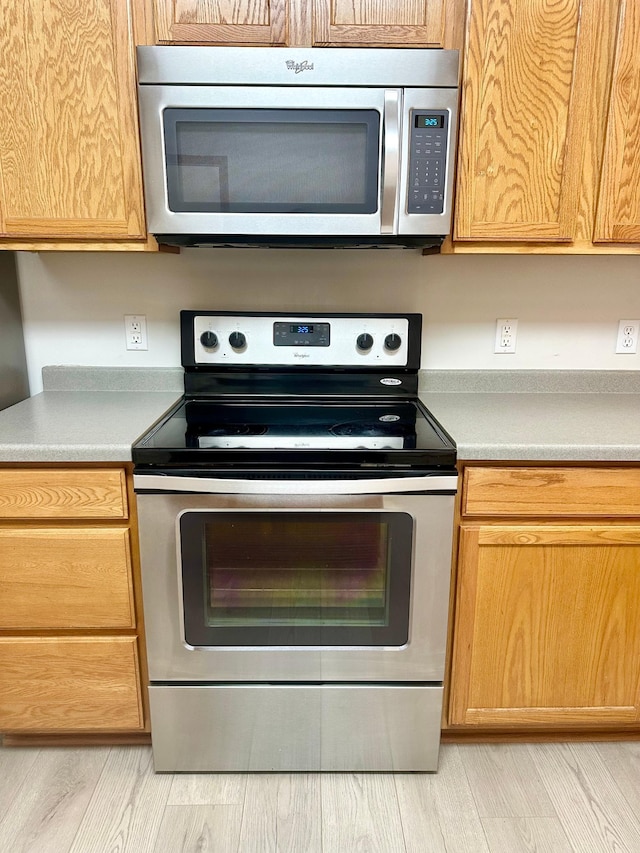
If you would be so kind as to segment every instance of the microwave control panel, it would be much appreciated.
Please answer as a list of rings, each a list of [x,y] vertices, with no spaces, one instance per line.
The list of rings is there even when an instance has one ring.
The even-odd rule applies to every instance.
[[[407,212],[419,214],[441,214],[444,209],[444,198],[449,114],[447,110],[429,110],[415,109],[410,111],[410,123],[409,146],[410,151],[408,201]]]

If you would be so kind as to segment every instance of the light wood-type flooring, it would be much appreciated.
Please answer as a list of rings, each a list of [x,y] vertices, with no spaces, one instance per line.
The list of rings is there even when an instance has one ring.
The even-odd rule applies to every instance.
[[[415,853],[598,853],[640,852],[640,742],[627,743],[443,745],[438,774],[154,774],[149,746],[76,748],[0,748],[0,852],[5,853],[181,853],[186,850],[201,853]]]

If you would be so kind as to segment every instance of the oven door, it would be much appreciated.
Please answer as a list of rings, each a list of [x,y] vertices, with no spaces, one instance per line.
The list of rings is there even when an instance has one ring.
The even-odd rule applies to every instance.
[[[138,500],[145,619],[150,676],[153,682],[197,681],[218,682],[430,682],[443,680],[448,606],[455,476],[433,478],[435,489],[411,493],[393,492],[408,481],[389,481],[389,494],[326,494],[327,487],[354,489],[354,483],[286,483],[287,488],[267,494],[192,494],[144,492],[145,476],[136,476]],[[309,495],[315,484],[326,493]]]

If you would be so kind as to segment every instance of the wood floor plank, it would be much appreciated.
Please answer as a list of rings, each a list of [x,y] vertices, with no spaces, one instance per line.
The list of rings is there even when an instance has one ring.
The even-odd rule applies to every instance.
[[[482,819],[483,828],[492,853],[550,853],[573,853],[573,849],[566,835],[558,818],[542,817],[528,817],[526,818],[488,818]]]
[[[40,750],[36,767],[24,780],[18,790],[11,808],[0,823],[0,850],[12,853],[66,853],[72,842],[108,757],[111,747],[91,748],[92,749],[50,748]]]
[[[191,806],[182,806],[167,806],[154,849],[158,853],[224,853],[237,853],[242,813],[242,805],[203,805]],[[270,849],[265,846],[264,853]]]
[[[640,815],[640,742],[604,742],[595,744],[596,750],[625,798],[629,803],[636,815]]]
[[[556,812],[525,744],[460,744],[459,748],[464,768],[481,818],[518,817],[556,817]]]
[[[636,853],[640,848],[640,825],[637,817],[605,766],[594,744],[590,743],[575,744],[547,743],[528,747],[541,777],[572,846],[576,853],[614,851],[618,853]]]
[[[171,777],[154,773],[150,747],[143,746],[120,746],[112,749],[70,849],[70,853],[86,853],[90,851],[100,851],[140,853],[153,850],[156,837],[160,828],[171,783]]]
[[[252,774],[247,780],[239,849],[243,853],[315,853],[321,853],[321,806],[320,777],[316,774]]]
[[[1,747],[0,752],[0,820],[10,807],[22,783],[26,777],[35,771],[40,750],[32,748],[8,747]]]
[[[167,805],[242,805],[244,801],[247,778],[246,774],[224,773],[226,774],[206,773],[194,774],[181,773],[174,774]]]
[[[319,774],[299,774],[283,774],[278,780],[276,830],[276,853],[322,853],[321,823],[321,782]]]
[[[441,746],[438,774],[396,774],[395,781],[406,848],[409,853],[489,853],[477,807],[469,785],[457,746],[451,744]]]
[[[340,853],[350,851],[365,851],[369,853],[406,853],[401,819],[393,774],[332,774],[322,774],[321,780],[322,802],[322,848],[325,853]]]

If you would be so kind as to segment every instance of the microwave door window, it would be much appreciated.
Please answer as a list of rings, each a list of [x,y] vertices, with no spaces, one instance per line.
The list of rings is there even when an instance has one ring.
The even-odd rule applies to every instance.
[[[198,109],[165,109],[164,125],[167,166],[167,186],[169,209],[178,212],[273,213],[376,213],[378,205],[378,164],[380,117],[376,110],[300,110]]]

